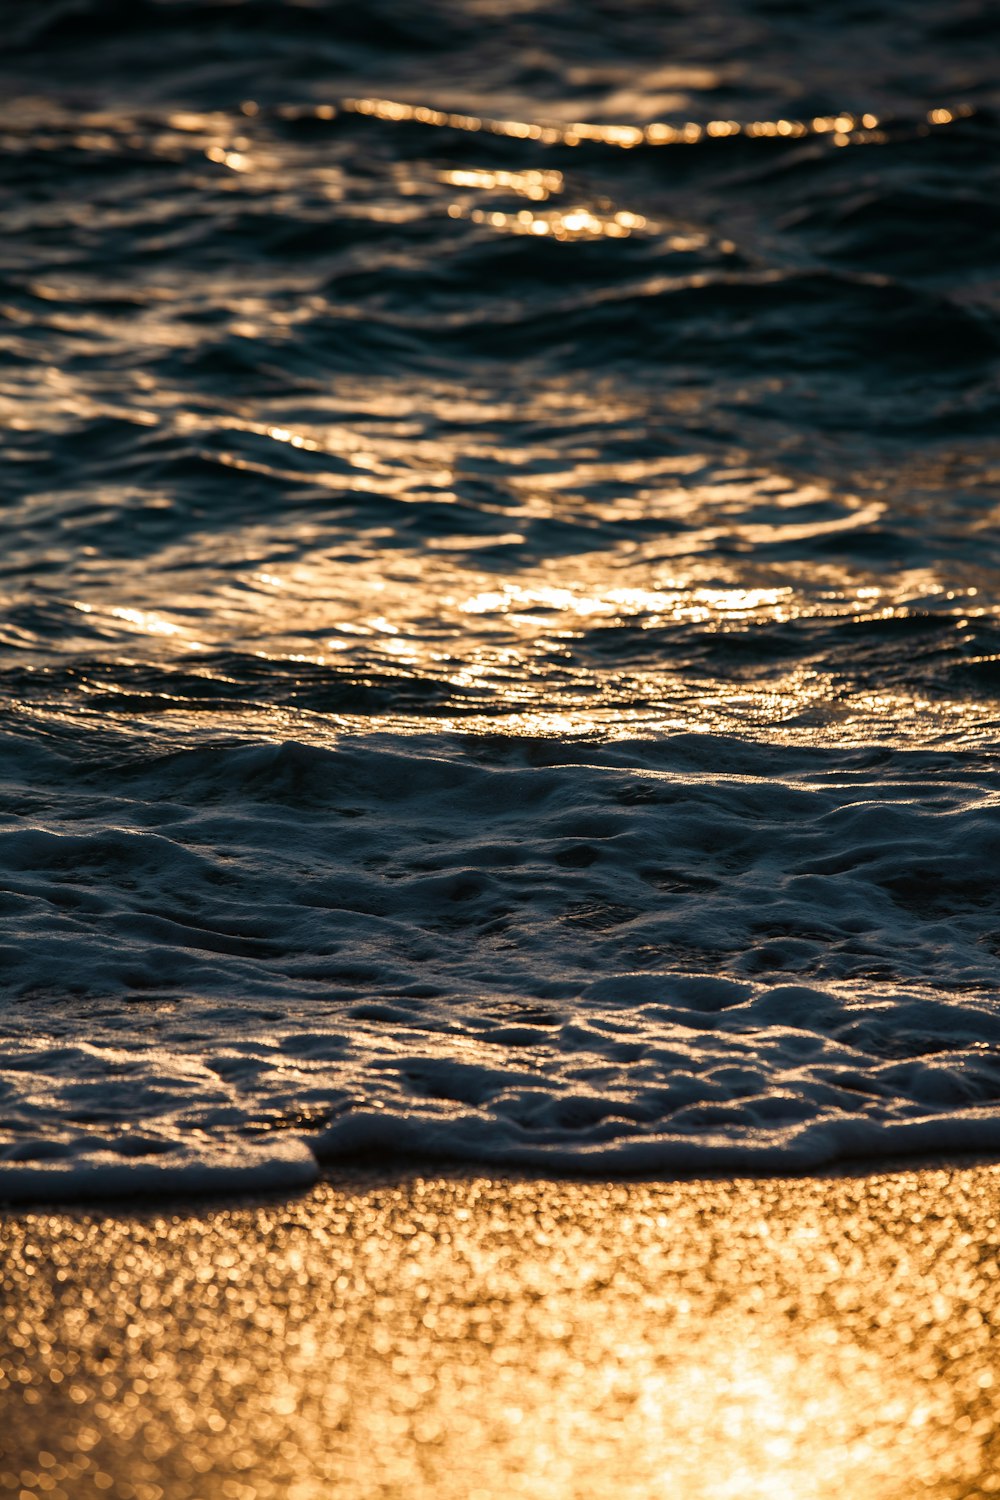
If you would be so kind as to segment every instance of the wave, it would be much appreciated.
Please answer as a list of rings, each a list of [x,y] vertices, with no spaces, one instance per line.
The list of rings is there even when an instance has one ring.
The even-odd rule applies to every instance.
[[[17,812],[0,835],[8,1006],[2,1019],[5,1144],[0,1150],[0,1197],[215,1187],[222,1182],[298,1183],[322,1161],[378,1149],[575,1170],[797,1170],[855,1156],[995,1147],[1000,1080],[1000,906],[981,876],[1000,851],[1000,820],[988,758],[960,752],[816,751],[685,735],[649,742],[346,739],[327,749],[302,743],[229,745],[157,756],[75,756],[22,737],[5,742],[4,787]]]

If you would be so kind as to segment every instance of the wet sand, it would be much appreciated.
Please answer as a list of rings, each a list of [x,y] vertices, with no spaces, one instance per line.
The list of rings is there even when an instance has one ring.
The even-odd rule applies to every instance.
[[[475,1177],[430,1169],[422,1176],[343,1175],[296,1199],[99,1211],[8,1212],[0,1240],[0,1493],[24,1500],[217,1500],[407,1497],[465,1500],[676,1496],[688,1500],[784,1496],[876,1500],[915,1495],[967,1500],[1000,1492],[1000,1389],[995,1330],[1000,1320],[1000,1167],[977,1165],[828,1178],[651,1183]]]

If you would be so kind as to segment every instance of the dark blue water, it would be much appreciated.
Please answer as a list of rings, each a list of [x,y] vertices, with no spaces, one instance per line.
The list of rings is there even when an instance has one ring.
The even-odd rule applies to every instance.
[[[1000,856],[998,541],[998,15],[991,5],[590,4],[46,3],[0,6],[0,452],[0,911],[0,1190],[9,1195],[303,1180],[322,1158],[371,1147],[595,1169],[801,1168],[848,1156],[1000,1146]]]

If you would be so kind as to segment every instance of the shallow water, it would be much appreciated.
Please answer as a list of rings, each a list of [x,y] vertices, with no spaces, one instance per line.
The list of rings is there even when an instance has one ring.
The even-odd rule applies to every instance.
[[[1,937],[0,1192],[8,1196],[308,1181],[320,1160],[375,1149],[610,1171],[803,1169],[846,1157],[1000,1147],[1000,854],[998,553],[997,21],[993,7],[720,5],[402,4],[82,4],[3,8],[0,254]]]

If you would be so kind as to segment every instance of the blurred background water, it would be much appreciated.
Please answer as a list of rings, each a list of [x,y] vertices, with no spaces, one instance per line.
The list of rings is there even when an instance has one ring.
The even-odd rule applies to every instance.
[[[281,1180],[323,1155],[373,1146],[576,1165],[807,1164],[860,1152],[1000,1144],[997,706],[998,128],[995,6],[757,4],[337,3],[9,0],[0,7],[0,338],[2,795],[4,1190],[167,1178],[251,1161]]]

